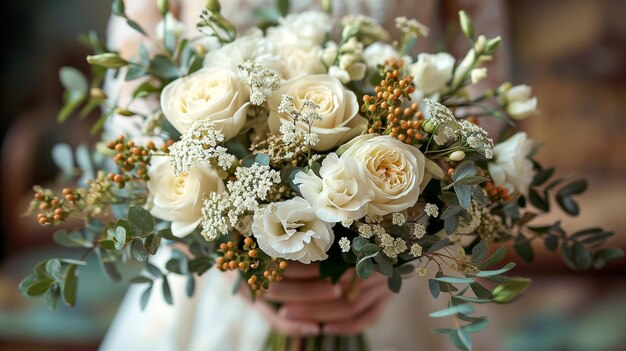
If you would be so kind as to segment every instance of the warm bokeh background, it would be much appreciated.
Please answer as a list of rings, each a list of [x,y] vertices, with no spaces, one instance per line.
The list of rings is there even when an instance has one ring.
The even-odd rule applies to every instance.
[[[109,284],[96,266],[81,272],[80,305],[72,310],[62,308],[59,313],[48,312],[43,301],[25,299],[18,294],[17,285],[39,259],[66,254],[53,246],[49,230],[38,227],[34,219],[20,217],[28,202],[32,185],[54,183],[57,171],[49,155],[51,146],[62,141],[75,145],[89,140],[87,131],[95,115],[84,121],[73,119],[61,127],[54,119],[60,106],[62,90],[57,78],[58,67],[70,65],[89,71],[83,57],[89,53],[76,41],[76,33],[95,29],[103,35],[109,13],[110,1],[94,0],[2,0],[0,4],[0,41],[2,48],[0,59],[0,125],[2,138],[1,183],[2,226],[0,238],[0,350],[90,350],[96,348],[114,314],[125,288],[122,284]],[[522,125],[535,139],[546,144],[538,158],[545,164],[555,165],[560,173],[587,177],[590,181],[589,192],[581,197],[582,216],[564,221],[569,229],[598,224],[616,231],[615,244],[626,248],[626,212],[623,200],[626,196],[626,75],[626,1],[519,0],[509,2],[504,15],[509,26],[511,45],[502,58],[510,58],[509,80],[532,85],[540,102],[541,116],[527,120]],[[534,288],[515,304],[501,307],[499,316],[494,316],[508,350],[626,350],[626,279],[625,260],[616,261],[605,270],[576,273],[568,271],[558,258],[546,254],[539,257],[540,264],[520,268],[535,279]],[[419,14],[406,13],[408,17],[420,18]]]

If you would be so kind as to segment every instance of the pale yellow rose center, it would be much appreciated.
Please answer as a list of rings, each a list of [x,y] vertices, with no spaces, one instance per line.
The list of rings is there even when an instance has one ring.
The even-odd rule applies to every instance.
[[[384,187],[385,191],[393,193],[402,191],[405,188],[408,181],[409,175],[408,165],[402,152],[397,150],[374,149],[369,155],[366,161],[366,167],[373,177],[374,181],[380,186]]]
[[[177,96],[181,97],[177,105],[181,113],[193,113],[200,109],[206,108],[206,104],[210,103],[214,100],[219,99],[224,96],[228,89],[228,84],[227,77],[222,74],[217,73],[216,75],[208,79],[203,79],[199,82],[186,87],[185,92]]]

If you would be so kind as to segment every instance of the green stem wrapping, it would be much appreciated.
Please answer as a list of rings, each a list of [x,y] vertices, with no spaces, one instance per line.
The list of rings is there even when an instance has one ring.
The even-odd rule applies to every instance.
[[[366,339],[363,333],[348,335],[329,335],[321,334],[317,336],[300,338],[287,336],[276,331],[272,331],[268,337],[264,350],[267,351],[369,351]]]

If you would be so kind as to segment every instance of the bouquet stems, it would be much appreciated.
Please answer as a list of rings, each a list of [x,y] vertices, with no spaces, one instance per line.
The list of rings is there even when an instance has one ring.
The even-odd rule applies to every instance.
[[[369,350],[364,334],[360,333],[351,335],[327,335],[323,334],[313,337],[293,337],[282,334],[276,331],[272,331],[269,336],[264,350],[267,351],[365,351]]]

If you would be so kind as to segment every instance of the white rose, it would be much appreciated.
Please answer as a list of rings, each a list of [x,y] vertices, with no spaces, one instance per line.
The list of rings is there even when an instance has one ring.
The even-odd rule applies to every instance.
[[[267,37],[279,45],[303,42],[319,46],[323,43],[327,33],[331,28],[332,24],[330,18],[326,13],[317,11],[305,11],[305,12],[290,14],[285,17],[279,19],[279,26],[267,28]]]
[[[328,75],[322,74],[320,75],[310,75],[298,77],[287,82],[268,101],[270,112],[268,123],[271,132],[275,133],[279,131],[281,121],[291,121],[290,117],[284,114],[279,114],[277,110],[283,94],[293,97],[296,110],[302,109],[302,100],[311,100],[320,107],[319,111],[321,118],[313,123],[312,132],[318,135],[319,141],[313,148],[317,151],[325,151],[337,146],[364,132],[367,127],[367,120],[358,114],[359,106],[356,96],[353,92],[345,88],[339,80]],[[303,132],[308,131],[304,124],[297,125]]]
[[[276,71],[281,74],[284,79],[291,79],[298,76],[310,74],[318,74],[325,73],[325,69],[321,59],[322,53],[321,47],[315,45],[311,46],[298,43],[282,45],[276,49],[281,64]]]
[[[537,101],[536,97],[532,97],[532,88],[527,85],[517,85],[507,90],[504,94],[504,103],[505,103],[507,112],[514,118],[519,120],[528,117],[537,112]]]
[[[238,64],[248,61],[256,62],[268,68],[281,72],[283,65],[282,60],[276,54],[275,44],[265,38],[262,31],[257,28],[253,28],[232,42],[224,45],[219,48],[208,53],[205,58],[204,63],[204,67],[224,67],[229,68],[235,71],[239,71]]]
[[[439,178],[443,177],[443,173],[440,167],[425,157],[419,149],[415,148],[389,136],[368,134],[357,137],[340,149],[342,159],[350,157],[355,159],[364,166],[366,186],[374,191],[374,199],[369,202],[368,214],[384,215],[395,212],[399,212],[415,205],[420,194],[434,175]]]
[[[518,191],[521,193],[526,194],[534,176],[533,165],[528,157],[531,152],[534,145],[533,141],[527,137],[526,132],[519,132],[514,135],[505,141],[496,145],[494,149],[494,160],[488,164],[489,173],[493,181],[496,186],[504,186],[511,192]]]
[[[295,175],[294,183],[298,184],[302,196],[314,207],[316,215],[321,219],[328,222],[340,222],[346,219],[357,220],[367,215],[368,202],[374,198],[374,192],[366,186],[362,165],[352,158],[339,158],[335,153],[331,153],[325,158],[319,171],[320,177],[311,171],[307,173],[301,172]]]
[[[168,121],[181,133],[187,131],[195,120],[208,120],[213,121],[218,129],[224,134],[225,140],[229,140],[238,134],[245,123],[247,110],[250,104],[248,101],[250,92],[248,86],[235,71],[220,67],[203,69],[188,76],[177,79],[165,87],[161,96],[161,108]]]
[[[298,197],[285,201],[271,204],[265,209],[265,213],[255,219],[252,225],[252,231],[262,251],[271,256],[298,261],[307,264],[313,261],[321,261],[328,257],[326,253],[334,241],[334,234],[330,224],[319,219],[315,214],[314,208],[303,198]]]
[[[415,84],[416,89],[426,96],[439,92],[445,87],[447,82],[452,78],[452,73],[455,61],[455,60],[449,53],[440,53],[434,54],[422,53],[418,55],[417,62],[408,66],[409,71],[414,77],[413,83]]]
[[[169,157],[154,157],[149,170],[150,179],[147,184],[148,190],[152,197],[152,205],[149,212],[156,217],[171,222],[171,229],[173,234],[180,237],[191,233],[200,223],[202,218],[203,196],[212,192],[223,192],[225,187],[223,182],[214,169],[207,165],[196,165],[189,173],[176,176],[170,166]]]

